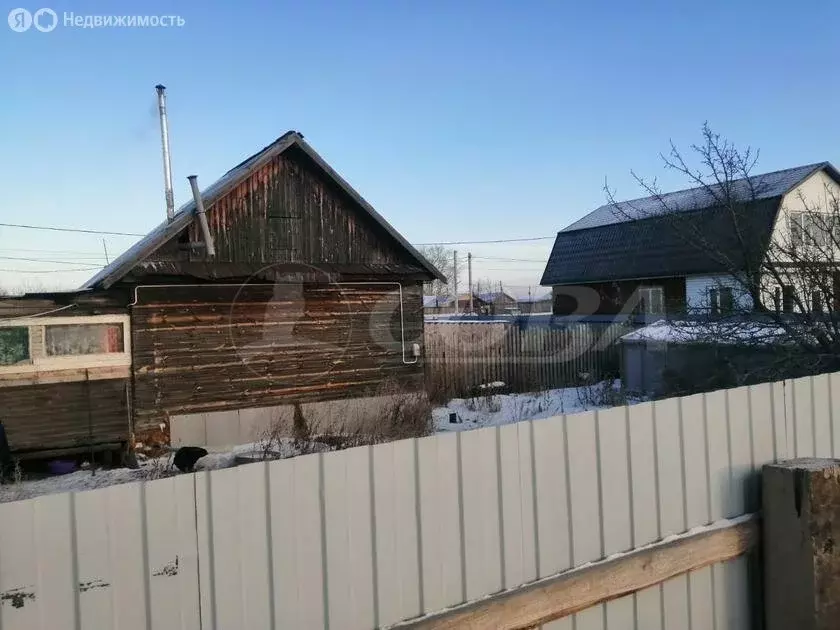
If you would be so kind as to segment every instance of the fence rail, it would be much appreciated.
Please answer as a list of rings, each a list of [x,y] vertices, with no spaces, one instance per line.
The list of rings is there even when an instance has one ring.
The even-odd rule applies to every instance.
[[[0,505],[0,626],[4,630],[296,629],[363,630],[385,627],[517,588],[712,523],[754,512],[759,508],[758,470],[765,463],[786,458],[840,455],[840,374],[832,374],[418,439],[69,494],[61,494]],[[544,629],[619,630],[624,628],[746,630],[751,624],[755,577],[749,556],[694,570],[543,625]]]
[[[523,392],[579,385],[584,377],[597,379],[609,374],[618,374],[620,366],[620,350],[614,340],[633,329],[631,323],[572,323],[561,325],[545,324],[529,325],[516,321],[425,322],[425,340],[427,388],[436,400],[471,395],[480,384],[502,382],[513,391]]]

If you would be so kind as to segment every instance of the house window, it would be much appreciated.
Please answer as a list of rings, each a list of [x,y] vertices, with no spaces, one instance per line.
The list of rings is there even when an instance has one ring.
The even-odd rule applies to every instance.
[[[812,312],[817,313],[823,313],[823,297],[822,292],[818,291],[813,291],[812,296],[811,304],[812,308]]]
[[[664,314],[665,310],[664,305],[664,291],[663,287],[639,287],[638,291],[640,300],[639,311],[646,314]]]
[[[830,220],[819,213],[807,212],[797,212],[791,214],[789,218],[790,243],[793,247],[810,246],[824,247],[830,242],[831,238],[829,230],[831,229]]]
[[[95,354],[118,353],[124,353],[123,325],[119,323],[105,323],[101,324],[73,324],[49,325],[45,327],[45,348],[47,356],[69,356]]]
[[[0,365],[12,365],[30,360],[29,339],[29,334],[28,327],[0,327]]]
[[[714,314],[731,314],[734,310],[734,297],[732,287],[717,287],[709,290],[711,311]]]
[[[795,295],[794,289],[791,285],[786,285],[782,287],[782,309],[784,313],[793,313],[794,309]]]

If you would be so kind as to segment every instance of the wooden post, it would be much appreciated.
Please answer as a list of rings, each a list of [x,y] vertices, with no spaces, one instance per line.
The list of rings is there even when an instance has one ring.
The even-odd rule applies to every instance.
[[[799,630],[824,630],[837,627],[840,622],[840,460],[820,459],[800,459],[763,466],[763,477],[765,618],[767,630],[795,628]]]

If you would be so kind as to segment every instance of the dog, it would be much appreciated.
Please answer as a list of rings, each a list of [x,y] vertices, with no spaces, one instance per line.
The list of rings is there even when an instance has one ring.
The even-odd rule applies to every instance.
[[[192,472],[197,461],[208,454],[208,451],[204,448],[192,446],[180,447],[175,453],[173,463],[181,472]]]

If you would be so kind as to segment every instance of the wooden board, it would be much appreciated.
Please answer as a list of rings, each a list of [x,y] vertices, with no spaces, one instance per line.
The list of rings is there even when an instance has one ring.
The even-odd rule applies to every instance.
[[[446,630],[458,628],[491,628],[514,630],[524,630],[574,613],[666,581],[677,576],[738,557],[756,547],[759,537],[758,518],[750,518],[729,525],[682,537],[670,542],[661,543],[609,560],[598,562],[584,568],[565,572],[539,582],[437,615],[396,625],[394,628],[417,630]]]

